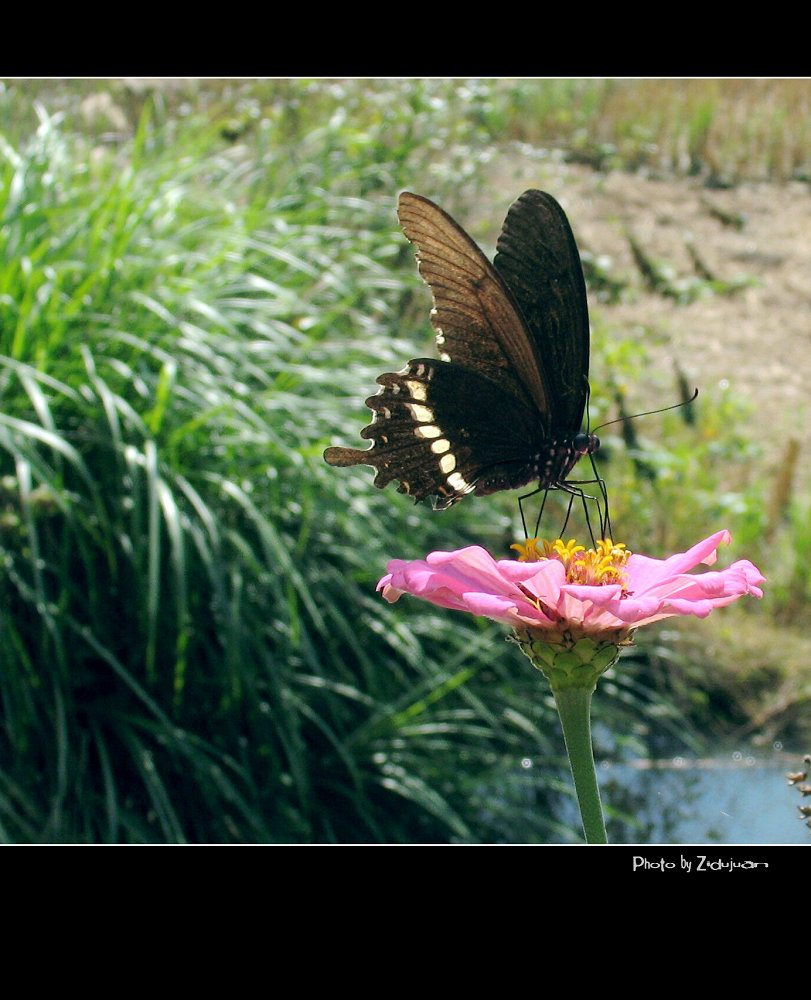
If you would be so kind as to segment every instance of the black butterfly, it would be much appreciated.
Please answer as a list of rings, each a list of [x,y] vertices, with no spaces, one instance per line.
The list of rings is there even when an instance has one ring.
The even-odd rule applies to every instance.
[[[583,497],[582,491],[564,482],[579,458],[599,449],[597,436],[580,432],[588,394],[589,326],[585,284],[577,246],[564,211],[550,194],[529,189],[513,203],[505,220],[493,264],[450,216],[426,198],[405,191],[399,197],[398,216],[407,239],[416,246],[419,271],[433,293],[434,305],[431,315],[441,360],[422,358],[410,361],[402,371],[379,375],[380,391],[365,402],[374,412],[373,422],[361,430],[361,437],[374,442],[369,450],[329,447],[323,455],[330,466],[372,465],[377,471],[374,483],[379,488],[399,479],[398,491],[420,500],[433,495],[435,509],[446,509],[469,493],[484,495],[537,482],[537,490],[561,489]]]

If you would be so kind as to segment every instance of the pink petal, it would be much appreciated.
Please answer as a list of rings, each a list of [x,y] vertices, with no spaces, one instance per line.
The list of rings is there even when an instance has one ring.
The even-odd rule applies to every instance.
[[[663,580],[670,579],[679,574],[687,573],[700,564],[712,565],[716,560],[718,546],[723,543],[728,545],[732,537],[726,529],[712,535],[690,548],[687,552],[675,554],[664,560],[659,560],[633,553],[628,560],[627,569],[632,582],[631,589],[637,592],[650,588]]]
[[[714,608],[725,606],[747,593],[762,598],[762,591],[759,586],[765,579],[751,562],[742,559],[724,570],[694,575],[681,574],[661,582],[646,593],[629,595],[626,599],[609,604],[609,609],[620,618],[630,624],[640,625],[675,615],[691,615],[704,619]]]
[[[386,568],[390,571],[377,584],[385,599],[393,603],[405,592],[424,598],[440,606],[469,612],[513,624],[523,620],[549,625],[549,621],[516,585],[524,577],[549,575],[548,571],[539,574],[538,564],[521,564],[514,560],[498,562],[481,547],[471,546],[457,551],[430,553],[424,561],[391,560]]]

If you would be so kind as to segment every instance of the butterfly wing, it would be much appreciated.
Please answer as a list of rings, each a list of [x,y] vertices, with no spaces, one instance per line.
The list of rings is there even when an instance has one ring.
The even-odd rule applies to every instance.
[[[540,190],[527,190],[509,208],[497,246],[493,267],[509,288],[528,330],[549,397],[550,436],[555,438],[578,433],[582,423],[588,389],[589,351],[589,325],[586,289],[579,252],[565,213],[554,198]]]
[[[380,392],[365,401],[375,414],[374,421],[360,432],[363,438],[374,442],[370,450],[335,447],[327,448],[324,459],[333,466],[371,465],[376,469],[375,486],[382,488],[395,479],[401,481],[397,489],[418,501],[434,495],[434,509],[445,509],[469,493],[487,494],[524,485],[537,473],[528,460],[537,441],[537,419],[533,409],[516,400],[512,393],[491,379],[457,365],[426,358],[411,361],[402,372],[379,375]]]
[[[325,461],[334,466],[370,465],[376,469],[375,484],[381,488],[396,478],[399,490],[419,500],[434,495],[436,508],[446,508],[470,492],[487,493],[520,487],[534,478],[548,484],[556,481],[574,461],[569,446],[553,439],[553,430],[566,424],[566,434],[578,431],[585,400],[585,378],[553,375],[549,367],[559,361],[588,366],[588,321],[585,315],[585,355],[563,344],[570,322],[583,320],[578,290],[582,278],[579,257],[564,214],[550,196],[528,191],[512,206],[499,241],[500,266],[498,270],[457,223],[430,200],[405,191],[399,198],[398,213],[406,237],[416,247],[419,272],[431,289],[434,305],[431,316],[442,360],[416,359],[400,372],[379,376],[380,391],[365,402],[374,412],[374,421],[360,432],[373,446],[366,450],[333,446],[325,451]],[[546,306],[556,313],[546,324],[542,312]],[[542,266],[553,267],[552,276],[544,277]],[[541,293],[532,288],[538,280],[545,284]],[[542,247],[529,247],[530,240],[542,240]],[[577,325],[575,339],[582,340],[582,326]],[[568,422],[580,407],[576,426]],[[544,232],[547,225],[556,227],[551,237]],[[554,412],[555,405],[564,407],[564,415]],[[574,276],[564,273],[574,265]]]
[[[405,235],[416,248],[419,272],[432,292],[434,304],[431,314],[441,358],[484,375],[501,385],[528,406],[534,405],[542,420],[549,417],[549,394],[519,308],[505,282],[475,243],[449,215],[427,198],[404,191],[399,197],[398,214]]]

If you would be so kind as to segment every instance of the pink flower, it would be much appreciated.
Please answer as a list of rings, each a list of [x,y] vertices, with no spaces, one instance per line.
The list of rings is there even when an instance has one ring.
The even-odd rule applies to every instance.
[[[675,615],[693,615],[700,618],[748,593],[761,598],[764,578],[752,562],[741,560],[720,571],[690,574],[697,565],[715,563],[718,545],[730,543],[730,534],[723,529],[684,552],[662,560],[629,553],[608,539],[589,553],[573,543],[545,544],[546,556],[537,561],[497,560],[481,547],[472,546],[455,551],[430,553],[424,560],[391,560],[377,588],[391,604],[405,592],[443,607],[467,611],[537,635],[552,631],[576,630],[579,634],[597,636],[612,632],[628,634],[640,626]],[[534,544],[517,547],[532,555]]]

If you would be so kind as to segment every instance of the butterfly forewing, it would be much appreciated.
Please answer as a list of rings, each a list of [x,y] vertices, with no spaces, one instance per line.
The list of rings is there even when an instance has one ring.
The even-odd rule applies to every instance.
[[[529,189],[515,201],[508,212],[497,246],[494,268],[509,287],[517,303],[538,358],[538,364],[546,380],[551,401],[551,436],[576,433],[582,422],[586,398],[589,361],[589,325],[586,289],[579,252],[566,216],[556,201],[544,192]]]
[[[403,191],[398,201],[398,215],[405,235],[416,248],[419,272],[431,290],[434,302],[430,320],[437,331],[437,343],[443,359],[480,373],[499,383],[528,405],[533,404],[544,413],[548,410],[546,387],[521,315],[509,289],[479,248],[451,217],[428,199]]]

